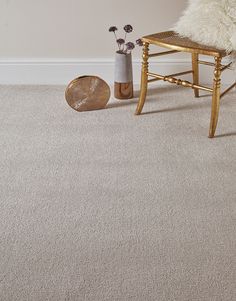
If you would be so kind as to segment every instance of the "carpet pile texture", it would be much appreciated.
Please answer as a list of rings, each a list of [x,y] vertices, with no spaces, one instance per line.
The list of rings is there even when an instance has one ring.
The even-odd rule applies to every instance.
[[[210,96],[194,99],[192,91],[168,86],[151,89],[142,116],[134,116],[137,99],[126,101],[111,100],[106,110],[81,113],[72,110],[64,100],[64,86],[0,86],[0,292],[0,301],[129,301],[234,301],[236,294],[236,189],[235,185],[236,171],[236,111],[235,92],[230,93],[222,102],[217,137],[212,140],[207,138],[210,115]]]

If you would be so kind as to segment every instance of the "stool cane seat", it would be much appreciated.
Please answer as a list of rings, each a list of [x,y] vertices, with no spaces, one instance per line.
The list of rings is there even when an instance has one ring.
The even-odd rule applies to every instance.
[[[143,41],[152,44],[168,48],[175,50],[189,52],[194,53],[198,53],[204,55],[216,56],[223,57],[227,55],[226,51],[218,49],[197,43],[193,41],[188,38],[182,37],[173,31],[167,31],[146,36],[142,38]]]

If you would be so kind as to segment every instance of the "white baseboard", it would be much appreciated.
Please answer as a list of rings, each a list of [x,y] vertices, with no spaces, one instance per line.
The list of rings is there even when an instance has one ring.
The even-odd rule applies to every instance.
[[[90,59],[84,60],[70,59],[44,60],[46,59],[28,60],[17,59],[13,60],[0,60],[0,84],[12,85],[16,85],[20,84],[25,85],[66,85],[73,79],[79,76],[86,75],[96,75],[101,77],[110,84],[113,84],[114,75],[114,60],[110,59]],[[169,74],[191,69],[191,62],[185,59],[161,59],[153,61],[150,61],[150,71],[158,72],[160,74]],[[211,67],[202,66],[201,73],[201,79],[202,83],[211,83],[213,71]],[[140,78],[141,64],[139,60],[134,60],[133,62],[134,84],[140,84]],[[224,79],[224,83],[232,83],[232,74],[227,74]],[[187,74],[186,79],[191,79]]]

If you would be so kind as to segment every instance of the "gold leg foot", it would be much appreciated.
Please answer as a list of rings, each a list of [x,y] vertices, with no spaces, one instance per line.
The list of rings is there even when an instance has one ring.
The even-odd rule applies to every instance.
[[[143,48],[143,60],[142,67],[141,84],[141,88],[139,101],[136,110],[135,115],[140,115],[142,111],[146,98],[147,93],[148,77],[148,61],[149,49],[149,45],[148,43],[144,43]]]
[[[211,119],[209,133],[209,138],[214,138],[217,125],[218,121],[219,112],[220,104],[220,98],[221,78],[221,58],[216,57],[215,60],[214,82],[213,92],[212,101]]]
[[[199,85],[199,66],[198,62],[199,58],[199,55],[195,53],[193,53],[192,56],[192,61],[193,77],[193,83],[197,85]],[[195,87],[194,92],[195,97],[199,97],[199,89],[196,89]]]
[[[141,93],[139,99],[139,100],[135,113],[135,115],[140,115],[142,111],[146,98],[147,92],[147,84],[146,87],[142,86],[141,89]]]

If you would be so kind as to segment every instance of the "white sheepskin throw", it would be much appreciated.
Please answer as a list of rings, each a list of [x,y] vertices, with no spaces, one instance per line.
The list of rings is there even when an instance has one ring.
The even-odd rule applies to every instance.
[[[236,50],[236,0],[189,0],[189,4],[186,10],[183,15],[173,29],[175,31],[181,35],[189,38],[199,43],[210,46],[225,50],[229,53]]]

